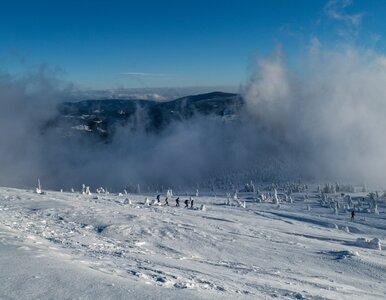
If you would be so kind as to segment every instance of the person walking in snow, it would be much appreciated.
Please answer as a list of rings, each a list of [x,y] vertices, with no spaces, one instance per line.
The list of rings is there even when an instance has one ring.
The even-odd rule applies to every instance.
[[[192,197],[190,203],[191,201],[191,208],[193,208],[193,199]]]
[[[185,200],[184,202],[185,204],[185,208],[188,208],[189,206],[189,200]]]
[[[176,201],[176,207],[177,207],[181,206],[179,204],[179,197],[177,197],[175,201]]]
[[[161,194],[157,195],[156,199],[157,197],[157,202],[160,203],[160,195]]]
[[[351,221],[354,221],[355,213],[354,209],[351,213]]]
[[[166,197],[165,200],[165,205],[168,206],[169,206],[168,199],[168,197]]]

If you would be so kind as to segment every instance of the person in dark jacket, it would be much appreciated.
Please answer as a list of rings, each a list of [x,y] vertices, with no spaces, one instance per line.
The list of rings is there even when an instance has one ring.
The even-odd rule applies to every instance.
[[[166,197],[165,200],[165,205],[168,206],[169,206],[168,199],[168,197]]]
[[[354,221],[355,213],[354,209],[351,213],[351,221]]]
[[[185,204],[185,208],[188,208],[189,206],[189,200],[185,200],[184,202]]]
[[[176,207],[179,207],[180,206],[179,201],[179,197],[177,197],[175,201],[176,201]]]
[[[160,195],[157,195],[156,199],[157,197],[157,202],[160,203]]]

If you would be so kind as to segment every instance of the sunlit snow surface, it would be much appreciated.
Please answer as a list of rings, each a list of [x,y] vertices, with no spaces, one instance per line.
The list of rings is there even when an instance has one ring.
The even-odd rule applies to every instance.
[[[384,200],[380,199],[378,203],[379,215],[364,211],[357,213],[354,221],[350,221],[350,211],[341,208],[336,216],[329,207],[321,207],[319,195],[312,186],[304,192],[293,194],[294,203],[281,203],[279,207],[271,203],[257,203],[253,193],[239,193],[239,199],[246,202],[246,208],[224,205],[227,201],[224,194],[218,193],[217,197],[211,194],[193,198],[196,209],[183,209],[185,196],[180,196],[181,207],[175,207],[174,198],[169,200],[170,206],[144,206],[145,196],[154,201],[156,195],[117,195],[111,194],[83,195],[76,193],[46,191],[44,195],[38,195],[32,191],[6,188],[0,188],[0,276],[1,282],[0,299],[261,299],[386,299],[386,217]],[[365,248],[356,243],[357,238],[379,238],[384,248],[380,250]],[[123,204],[126,198],[130,199],[133,204]],[[206,211],[198,210],[201,204],[206,206]],[[364,196],[368,193],[357,193],[352,196]],[[303,199],[306,192],[310,199]],[[340,193],[332,196],[339,199]]]

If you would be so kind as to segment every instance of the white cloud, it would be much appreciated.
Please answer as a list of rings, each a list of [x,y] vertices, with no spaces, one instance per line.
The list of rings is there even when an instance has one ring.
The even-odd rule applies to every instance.
[[[347,13],[346,9],[352,5],[352,0],[331,0],[329,1],[328,1],[325,7],[325,11],[327,15],[328,16],[333,19],[336,20],[345,22],[347,25],[355,27],[360,27],[363,16],[363,13],[351,14]]]
[[[154,73],[136,72],[125,72],[120,75],[122,75],[134,78],[165,78],[169,76],[167,74],[159,73]]]

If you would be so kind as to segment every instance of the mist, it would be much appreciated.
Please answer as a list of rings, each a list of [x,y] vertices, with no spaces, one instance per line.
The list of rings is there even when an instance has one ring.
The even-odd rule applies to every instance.
[[[36,181],[39,174],[46,169],[46,162],[41,154],[49,142],[41,133],[41,129],[44,123],[56,113],[56,109],[57,104],[64,100],[69,91],[72,89],[72,85],[64,82],[61,78],[60,74],[45,67],[42,67],[36,70],[23,72],[25,73],[21,75],[12,75],[6,72],[0,72],[0,138],[1,142],[0,153],[0,181],[2,185],[23,186]]]
[[[309,50],[303,61],[300,74],[292,72],[286,65],[284,55],[279,51],[269,59],[258,61],[258,69],[252,77],[244,92],[250,113],[265,131],[280,147],[285,152],[289,150],[294,155],[289,158],[301,166],[303,173],[316,179],[348,181],[359,183],[366,182],[379,185],[384,182],[386,168],[385,141],[383,134],[386,128],[385,114],[386,110],[386,63],[385,56],[367,49],[358,49],[349,45],[342,45],[326,50],[315,37],[310,43]]]
[[[258,59],[249,80],[239,90],[246,104],[240,115],[232,121],[198,115],[184,122],[174,122],[159,134],[150,133],[140,129],[136,131],[130,130],[130,124],[118,127],[109,144],[83,138],[66,139],[52,131],[41,130],[45,124],[57,114],[57,104],[66,100],[72,92],[72,86],[66,83],[56,74],[44,68],[34,72],[15,77],[6,73],[0,74],[0,136],[1,140],[0,157],[0,185],[34,187],[38,177],[49,188],[78,188],[84,183],[94,188],[104,186],[117,189],[140,183],[145,192],[146,187],[195,187],[199,184],[221,184],[232,182],[311,180],[380,184],[384,182],[386,169],[385,142],[383,135],[386,130],[386,57],[372,50],[360,49],[347,45],[326,48],[314,37],[296,71],[288,67],[284,51],[280,49],[267,58]],[[147,115],[145,111],[137,111],[137,122],[145,124]]]

